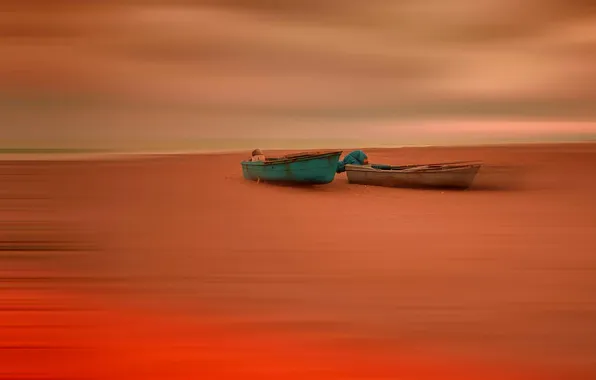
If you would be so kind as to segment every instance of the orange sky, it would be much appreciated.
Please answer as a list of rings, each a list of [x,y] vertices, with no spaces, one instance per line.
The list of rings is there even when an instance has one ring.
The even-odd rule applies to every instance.
[[[594,117],[596,94],[596,22],[591,1],[531,0],[526,2],[489,0],[343,1],[288,0],[283,2],[226,0],[172,1],[161,0],[89,1],[72,0],[44,1],[9,1],[0,4],[0,109],[9,118],[9,136],[24,139],[43,128],[53,128],[60,137],[73,133],[94,138],[98,127],[108,134],[120,128],[129,128],[125,134],[137,134],[142,124],[153,124],[145,129],[183,136],[188,129],[196,136],[217,127],[230,136],[248,126],[268,130],[307,124],[325,125],[348,122],[362,128],[368,124],[391,122],[402,117],[440,118],[448,109],[449,116],[518,115]],[[83,116],[94,113],[92,123]]]

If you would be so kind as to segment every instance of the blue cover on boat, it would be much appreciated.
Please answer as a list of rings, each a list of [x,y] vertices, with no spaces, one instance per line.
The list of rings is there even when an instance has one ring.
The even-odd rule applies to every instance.
[[[367,159],[367,155],[361,150],[357,150],[352,152],[345,156],[343,160],[339,161],[336,172],[341,173],[345,171],[345,166],[349,164],[354,165],[363,165],[365,160]]]

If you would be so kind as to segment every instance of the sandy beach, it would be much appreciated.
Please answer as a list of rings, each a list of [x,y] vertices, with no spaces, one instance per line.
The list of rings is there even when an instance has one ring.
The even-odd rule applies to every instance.
[[[586,379],[596,377],[596,176],[596,143],[436,148],[368,149],[370,161],[397,164],[481,160],[487,164],[469,191],[428,191],[349,185],[343,173],[329,185],[299,188],[244,181],[239,163],[249,153],[128,157],[107,160],[1,161],[3,183],[0,267],[6,280],[0,291],[4,298],[0,321],[6,327],[0,354],[0,377],[51,375],[64,378],[84,372],[101,378],[322,379],[348,378],[465,379]]]

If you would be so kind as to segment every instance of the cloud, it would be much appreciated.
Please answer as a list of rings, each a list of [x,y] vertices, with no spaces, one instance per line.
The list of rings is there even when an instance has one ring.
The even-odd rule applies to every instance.
[[[477,100],[490,102],[509,101],[536,101],[561,98],[591,100],[596,96],[590,84],[596,82],[596,71],[592,64],[596,47],[593,26],[596,22],[586,11],[592,4],[588,1],[561,2],[533,0],[526,2],[487,0],[422,0],[401,2],[341,0],[243,1],[239,0],[155,1],[30,1],[4,1],[0,22],[0,85],[7,92],[30,92],[94,94],[123,100],[213,106],[276,108],[381,107],[396,105]]]

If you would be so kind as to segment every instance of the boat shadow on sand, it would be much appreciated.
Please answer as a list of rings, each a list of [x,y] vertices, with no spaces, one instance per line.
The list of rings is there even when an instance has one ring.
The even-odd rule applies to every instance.
[[[333,182],[326,184],[315,184],[301,183],[291,182],[269,181],[264,181],[262,180],[258,182],[253,181],[252,186],[264,186],[283,189],[290,189],[298,191],[307,192],[315,192],[319,193],[328,192],[345,192],[350,191],[350,186],[344,186],[348,183],[343,181],[336,178]]]
[[[508,192],[529,190],[536,187],[530,185],[526,179],[527,175],[527,168],[519,166],[507,166],[485,165],[480,169],[474,182],[468,190],[473,191],[506,191]]]

